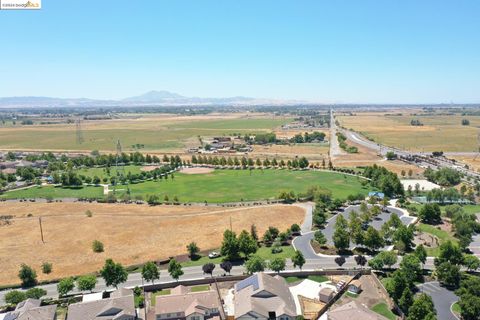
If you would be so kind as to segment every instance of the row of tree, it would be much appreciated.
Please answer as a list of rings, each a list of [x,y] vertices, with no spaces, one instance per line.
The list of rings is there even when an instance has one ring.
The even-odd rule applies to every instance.
[[[266,157],[263,161],[257,158],[256,160],[251,158],[243,157],[239,159],[238,157],[230,157],[226,158],[222,156],[223,157],[211,156],[200,156],[192,155],[191,164],[204,164],[224,166],[231,166],[254,167],[254,166],[261,167],[278,167],[282,168],[286,167],[291,168],[307,168],[309,165],[309,161],[304,157],[296,158],[292,160],[288,160],[286,161],[282,159],[279,161],[274,157],[271,161]]]

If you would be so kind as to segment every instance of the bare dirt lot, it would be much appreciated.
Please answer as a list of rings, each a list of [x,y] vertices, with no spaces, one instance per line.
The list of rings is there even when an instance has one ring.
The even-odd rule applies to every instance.
[[[184,168],[180,171],[181,173],[190,174],[206,174],[210,173],[214,171],[215,170],[211,168],[193,167],[191,168]]]
[[[13,215],[12,224],[0,227],[0,264],[2,268],[0,275],[0,285],[17,283],[17,275],[21,262],[36,268],[40,280],[54,279],[97,271],[101,268],[106,258],[111,258],[126,265],[138,264],[146,261],[162,259],[185,253],[187,244],[194,240],[202,250],[218,248],[221,242],[223,231],[229,227],[231,218],[233,228],[237,233],[244,229],[249,229],[253,221],[257,227],[259,234],[263,234],[267,227],[272,225],[284,230],[294,223],[302,223],[305,211],[299,207],[284,205],[267,206],[252,208],[238,208],[163,206],[151,207],[144,205],[72,203],[5,203],[0,203],[0,215]],[[91,246],[93,240],[101,240],[105,246],[105,253],[94,253]],[[53,271],[49,276],[41,274],[40,267],[43,262],[53,262]],[[39,220],[41,215],[45,241],[44,245],[40,237]],[[94,216],[87,217],[85,210],[90,210]]]

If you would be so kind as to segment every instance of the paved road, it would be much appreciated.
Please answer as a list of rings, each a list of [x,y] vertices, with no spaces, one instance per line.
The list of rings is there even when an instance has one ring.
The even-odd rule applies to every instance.
[[[418,285],[420,291],[428,294],[432,298],[435,308],[437,312],[437,318],[440,320],[458,320],[451,310],[451,307],[453,303],[457,302],[459,298],[455,295],[453,291],[448,290],[440,285],[438,281],[433,281]]]
[[[335,157],[346,153],[340,148],[337,136],[336,135],[338,129],[337,128],[332,108],[330,111],[330,157],[335,160]]]

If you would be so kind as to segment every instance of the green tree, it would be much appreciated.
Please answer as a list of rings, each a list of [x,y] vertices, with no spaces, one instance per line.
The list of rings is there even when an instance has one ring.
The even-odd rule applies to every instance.
[[[369,226],[366,232],[363,240],[363,244],[368,248],[373,251],[375,251],[380,248],[384,246],[384,240],[380,233],[374,228],[371,226]]]
[[[22,287],[29,287],[33,286],[37,284],[37,275],[35,270],[31,267],[25,264],[22,264],[18,275],[22,283]]]
[[[127,280],[128,274],[124,267],[120,263],[116,263],[111,259],[107,259],[103,268],[100,272],[101,275],[104,279],[107,286],[115,286],[117,289],[119,284],[123,283]]]
[[[25,292],[26,298],[36,299],[40,299],[47,294],[47,291],[41,288],[35,287],[37,288],[31,288],[29,289]]]
[[[408,313],[408,309],[410,308],[414,301],[413,293],[412,292],[409,288],[405,288],[398,302],[398,305],[406,315]]]
[[[390,296],[394,301],[398,303],[403,293],[406,288],[410,289],[411,284],[409,282],[407,276],[406,276],[404,271],[397,269],[397,270],[393,272],[390,278],[388,278],[385,284],[385,287]]]
[[[350,235],[348,229],[348,224],[344,217],[342,215],[338,215],[335,226],[335,230],[333,235],[333,239],[334,245],[339,251],[342,251],[350,247]]]
[[[463,261],[463,256],[460,247],[456,244],[449,240],[440,245],[439,250],[440,250],[439,255],[434,261],[435,265],[436,266],[437,266],[444,262],[449,262],[455,265],[460,265]]]
[[[251,274],[256,272],[260,272],[264,271],[267,265],[266,261],[261,257],[256,255],[255,255],[250,258],[250,259],[246,261],[245,266],[247,273]]]
[[[458,287],[460,282],[460,270],[459,266],[453,264],[447,261],[445,261],[436,267],[436,272],[438,280],[443,284],[448,287]]]
[[[465,254],[463,258],[462,265],[466,267],[468,271],[473,271],[477,270],[480,266],[480,259],[477,257],[473,255],[469,254]]]
[[[234,260],[238,258],[239,256],[239,244],[235,232],[234,232],[230,230],[226,230],[223,235],[223,241],[221,247],[221,254],[228,260]]]
[[[296,250],[294,256],[293,254],[292,261],[295,269],[298,266],[301,270],[306,261],[302,253],[303,252]]]
[[[322,246],[323,246],[327,243],[327,239],[326,238],[321,230],[316,230],[314,234],[314,240],[320,244]]]
[[[169,273],[172,278],[178,281],[179,278],[184,274],[181,264],[176,261],[175,259],[171,259],[169,263],[168,270]]]
[[[62,297],[66,295],[71,291],[74,289],[75,285],[74,280],[72,277],[68,277],[61,280],[60,281],[57,285],[57,291],[60,297]]]
[[[415,249],[414,253],[423,265],[424,264],[426,263],[427,254],[426,250],[422,244],[419,244]]]
[[[468,294],[462,295],[460,298],[458,303],[461,309],[461,316],[463,320],[476,320],[480,319],[480,297],[469,293]]]
[[[26,294],[27,293],[17,290],[13,290],[5,294],[5,297],[4,298],[6,303],[8,304],[15,305],[27,299]]]
[[[436,313],[432,299],[430,296],[424,293],[420,293],[416,298],[411,306],[408,311],[408,315],[407,320],[434,319],[436,318],[432,318]]]
[[[97,283],[97,277],[94,275],[85,275],[78,278],[77,279],[77,287],[79,291],[93,291]]]
[[[441,210],[438,204],[434,203],[433,204],[427,203],[421,209],[419,213],[419,216],[422,221],[429,224],[433,224],[437,223],[442,220],[441,219]]]
[[[252,254],[256,253],[257,249],[258,249],[257,242],[247,231],[243,230],[240,234],[238,238],[238,243],[239,251],[243,253],[247,259]]]
[[[400,263],[400,268],[404,271],[407,276],[408,280],[413,283],[415,280],[419,279],[420,276],[422,271],[420,265],[421,262],[415,254],[407,254],[409,255],[405,255]]]
[[[191,259],[193,259],[197,256],[200,251],[200,249],[197,245],[196,242],[192,242],[188,244],[186,248],[187,248],[188,254]]]
[[[281,271],[285,270],[286,263],[286,259],[284,258],[276,257],[271,260],[269,264],[269,268],[273,271],[277,272],[278,273]]]
[[[154,281],[159,279],[160,275],[159,269],[155,263],[150,261],[143,265],[141,272],[142,276],[142,278],[146,280],[147,281],[152,282],[154,285]]]

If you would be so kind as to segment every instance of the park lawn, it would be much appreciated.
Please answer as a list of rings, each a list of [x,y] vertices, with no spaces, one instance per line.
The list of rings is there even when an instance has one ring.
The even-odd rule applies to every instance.
[[[94,176],[98,176],[101,180],[105,177],[117,176],[116,175],[117,170],[114,166],[109,169],[110,170],[110,174],[107,173],[107,168],[103,167],[94,167],[92,168],[85,168],[77,169],[76,172],[80,175],[84,175],[84,176],[93,178]],[[129,172],[132,174],[137,174],[141,173],[141,170],[142,166],[134,165],[128,165],[123,167],[119,167],[118,171],[122,174],[122,170],[127,176]]]
[[[475,214],[480,213],[480,205],[466,205],[462,206],[465,212],[470,213],[471,213]]]
[[[71,187],[49,186],[35,186],[30,188],[15,190],[7,192],[0,196],[0,198],[8,199],[35,198],[53,198],[51,199],[60,198],[99,198],[103,197],[103,187],[88,186],[78,187]]]
[[[387,304],[383,302],[382,302],[375,305],[371,308],[371,310],[391,320],[395,320],[396,318],[395,314],[391,311]]]
[[[439,245],[449,240],[456,243],[459,241],[452,234],[446,231],[437,229],[435,226],[422,223],[419,223],[416,228],[420,231],[431,234],[431,235],[436,236],[439,240]],[[426,247],[426,249],[428,256],[438,256],[439,252],[439,247],[434,248],[430,248]]]
[[[321,275],[311,275],[306,277],[301,277],[293,276],[285,277],[286,282],[289,283],[293,283],[302,281],[306,279],[307,279],[320,283],[325,282],[330,280],[325,276]]]
[[[366,194],[369,190],[362,188],[359,177],[324,171],[302,171],[267,169],[263,170],[217,170],[210,174],[192,175],[178,173],[174,175],[174,179],[151,181],[129,185],[132,197],[153,194],[157,194],[162,201],[166,195],[172,200],[176,195],[180,202],[210,202],[217,203],[277,199],[281,191],[293,191],[297,194],[306,192],[310,186],[319,186],[331,190],[334,198],[340,198],[344,199],[351,194],[361,193]]]

